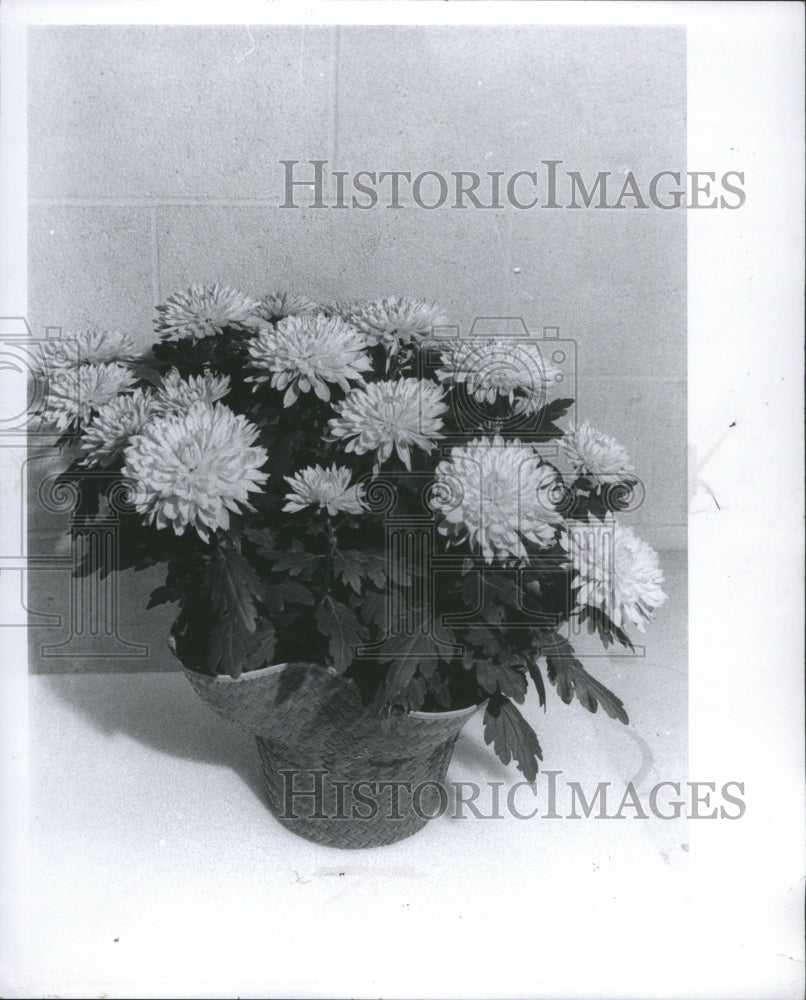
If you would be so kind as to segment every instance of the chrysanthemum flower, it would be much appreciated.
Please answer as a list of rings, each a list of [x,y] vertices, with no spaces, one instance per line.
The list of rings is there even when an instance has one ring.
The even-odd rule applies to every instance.
[[[354,382],[363,382],[362,372],[371,369],[371,361],[366,352],[367,340],[363,334],[337,317],[329,317],[322,315],[289,316],[274,327],[263,328],[250,342],[248,348],[252,363],[257,372],[250,380],[259,384],[270,379],[272,387],[285,392],[283,403],[285,407],[291,406],[301,393],[313,390],[320,399],[326,401],[330,399],[329,383],[338,385],[346,393]]]
[[[195,403],[187,412],[166,415],[150,422],[133,438],[124,452],[123,474],[131,479],[135,508],[159,529],[172,526],[177,534],[182,534],[189,525],[207,542],[212,531],[229,528],[230,512],[239,512],[239,505],[249,508],[248,494],[259,490],[268,474],[258,471],[268,459],[265,449],[254,444],[259,431],[241,415],[236,415],[222,403],[211,404]]]
[[[42,371],[48,373],[59,369],[76,368],[83,364],[96,364],[131,361],[138,357],[142,352],[138,351],[132,338],[127,334],[117,331],[90,327],[67,334],[63,337],[46,341],[39,346],[39,365]]]
[[[87,466],[107,465],[120,456],[131,438],[142,431],[149,419],[154,413],[154,397],[140,387],[129,394],[121,395],[100,406],[82,436],[81,447],[86,453],[82,463]]]
[[[500,436],[476,439],[465,446],[454,447],[448,460],[440,462],[436,469],[435,487],[431,501],[433,509],[442,515],[439,532],[458,541],[469,540],[471,545],[480,549],[486,561],[511,557],[522,559],[527,556],[524,540],[545,548],[554,540],[557,526],[563,519],[556,509],[559,497],[557,472],[551,465],[545,464],[530,446],[517,440],[504,441]]]
[[[340,303],[333,307],[342,318],[366,334],[371,344],[383,344],[394,354],[399,344],[407,344],[430,338],[435,327],[444,326],[449,322],[441,309],[433,303],[401,296],[391,296],[368,302],[361,301]]]
[[[326,508],[331,517],[342,511],[355,514],[361,514],[364,509],[362,502],[363,487],[359,485],[350,485],[351,472],[347,467],[333,465],[328,469],[318,465],[307,467],[291,477],[284,477],[292,488],[292,492],[286,495],[283,511],[298,512],[311,504],[319,509]]]
[[[196,402],[214,403],[226,396],[230,388],[229,376],[216,376],[207,371],[201,376],[189,376],[184,379],[176,368],[172,368],[162,377],[162,381],[155,394],[155,407],[160,413],[177,412],[189,409]]]
[[[553,381],[556,369],[546,363],[538,346],[524,341],[487,340],[483,341],[455,341],[442,348],[442,367],[436,373],[440,380],[455,384],[464,384],[469,395],[479,402],[493,404],[500,396],[507,397],[515,412],[531,412],[544,404],[547,386]]]
[[[226,328],[245,329],[254,321],[254,312],[258,301],[232,288],[216,284],[210,285],[193,285],[188,289],[170,296],[164,304],[157,306],[159,317],[155,323],[155,328],[162,340],[176,340],[186,338],[200,339],[219,334]]]
[[[576,474],[591,477],[597,486],[609,483],[618,483],[630,478],[634,473],[628,453],[614,438],[593,428],[587,420],[578,427],[569,432],[560,440],[571,467]]]
[[[603,521],[595,521],[570,523],[560,542],[569,554],[569,565],[576,571],[572,586],[579,589],[575,599],[580,607],[591,606],[604,611],[617,627],[622,628],[631,623],[643,632],[645,623],[653,618],[655,610],[668,598],[660,586],[664,581],[657,552],[637,536],[631,528],[619,525],[611,515]]]
[[[130,390],[135,380],[133,373],[126,367],[118,363],[84,364],[77,368],[58,369],[49,380],[42,415],[44,420],[62,431],[88,421],[93,411],[97,410],[120,394]]]
[[[442,415],[448,408],[442,398],[442,390],[433,382],[411,378],[380,381],[353,390],[334,408],[337,415],[329,421],[330,434],[335,438],[346,441],[345,451],[360,454],[376,451],[375,465],[376,469],[387,460],[394,449],[407,469],[411,468],[410,446],[415,446],[430,452],[435,446],[435,441],[441,436]]]
[[[305,295],[284,291],[278,291],[261,297],[255,309],[256,317],[265,322],[274,323],[289,316],[303,315],[317,312],[319,308],[316,303]]]

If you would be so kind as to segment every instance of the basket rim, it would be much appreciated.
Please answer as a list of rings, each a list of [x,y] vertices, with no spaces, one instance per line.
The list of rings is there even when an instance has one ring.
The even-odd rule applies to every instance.
[[[238,685],[279,672],[289,664],[286,662],[267,666],[256,670],[242,673],[238,678],[234,678],[227,674],[208,675],[182,665],[182,669],[185,674],[192,678],[198,679],[209,685]],[[436,712],[410,711],[405,714],[410,717],[424,719],[442,718],[448,719],[464,715],[471,716],[487,704],[488,698],[477,704],[458,709]],[[311,664],[329,673],[328,668],[315,664]]]

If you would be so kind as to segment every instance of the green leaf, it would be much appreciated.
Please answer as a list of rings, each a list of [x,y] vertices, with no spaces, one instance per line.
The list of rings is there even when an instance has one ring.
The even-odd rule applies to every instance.
[[[487,744],[492,744],[494,751],[502,762],[507,765],[514,759],[527,781],[535,781],[538,770],[538,760],[543,760],[542,751],[536,734],[515,705],[502,695],[496,693],[488,702],[484,717],[484,737]]]
[[[575,698],[589,711],[595,713],[600,705],[608,716],[625,724],[630,722],[621,700],[587,672],[581,663],[573,654],[573,650],[569,643],[561,639],[554,652],[547,652],[546,658],[549,680],[554,685],[562,701],[568,704]]]
[[[343,672],[352,662],[354,658],[353,648],[366,638],[366,631],[359,621],[353,610],[329,596],[324,597],[316,609],[314,616],[320,632],[328,638],[329,652],[333,667],[339,672]]]

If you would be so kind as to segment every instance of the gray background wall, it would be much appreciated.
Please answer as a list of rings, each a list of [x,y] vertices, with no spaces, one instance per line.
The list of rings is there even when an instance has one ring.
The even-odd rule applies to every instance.
[[[556,159],[592,178],[599,169],[648,177],[662,169],[685,169],[686,76],[684,30],[634,27],[146,27],[38,27],[29,32],[29,319],[35,331],[90,322],[129,331],[144,343],[150,340],[154,305],[188,283],[222,281],[254,293],[289,287],[323,298],[404,294],[438,300],[464,330],[479,315],[521,315],[531,330],[554,324],[579,344],[579,417],[587,417],[625,443],[647,485],[647,502],[632,518],[639,532],[660,549],[683,549],[686,536],[686,228],[684,211],[452,210],[282,210],[282,159],[324,159],[341,170],[538,170],[541,159]],[[57,520],[32,514],[31,550],[51,546]],[[34,609],[56,608],[55,583],[31,584]]]

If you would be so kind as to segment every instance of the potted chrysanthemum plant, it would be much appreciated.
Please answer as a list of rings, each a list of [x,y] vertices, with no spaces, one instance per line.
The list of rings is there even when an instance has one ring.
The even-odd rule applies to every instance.
[[[572,399],[554,397],[555,371],[534,337],[460,337],[433,304],[400,297],[321,305],[299,295],[278,292],[258,299],[215,285],[192,287],[158,307],[155,344],[143,354],[120,334],[92,329],[43,349],[44,417],[75,450],[63,478],[77,486],[81,519],[116,517],[117,559],[103,565],[92,547],[76,564],[78,574],[164,564],[166,581],[153,592],[150,605],[171,601],[178,610],[169,640],[191,683],[212,708],[256,734],[273,810],[290,827],[322,842],[353,846],[394,841],[422,826],[428,815],[415,786],[442,781],[459,730],[478,707],[484,706],[484,737],[505,764],[512,762],[533,781],[542,755],[537,735],[520,708],[532,683],[544,707],[552,685],[561,699],[627,722],[622,702],[589,674],[571,648],[569,622],[630,648],[629,629],[642,628],[665,598],[657,554],[617,519],[639,486],[628,456],[616,441],[588,425],[567,422]],[[383,807],[383,790],[396,784],[399,790]]]

